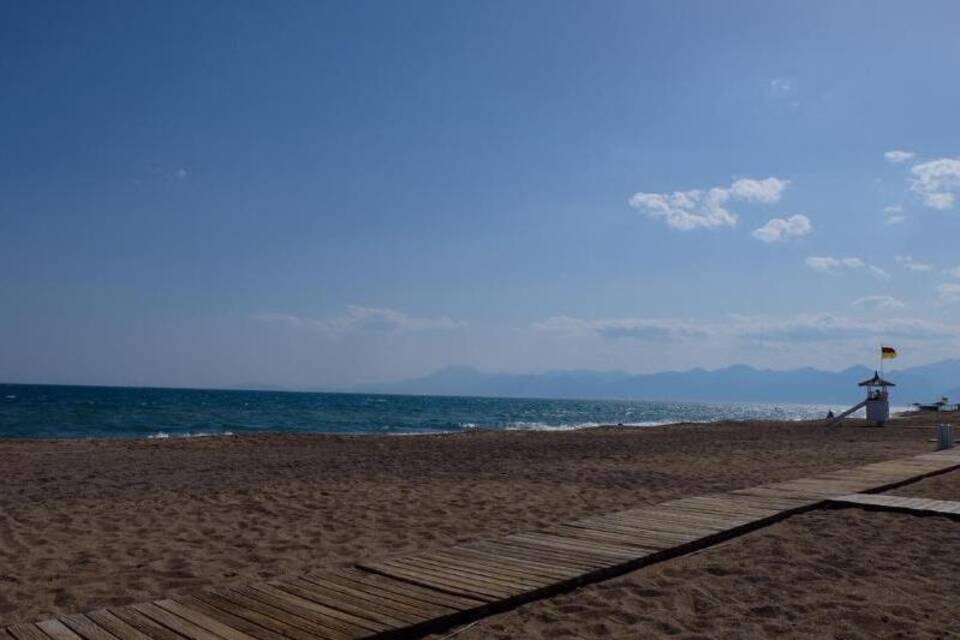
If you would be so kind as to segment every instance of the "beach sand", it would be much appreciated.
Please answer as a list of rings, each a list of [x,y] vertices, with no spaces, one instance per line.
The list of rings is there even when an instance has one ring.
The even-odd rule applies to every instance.
[[[525,529],[665,500],[788,479],[932,450],[932,426],[878,429],[853,426],[826,428],[814,423],[731,423],[654,428],[594,429],[570,432],[484,432],[418,437],[357,437],[277,435],[157,440],[0,441],[4,475],[0,490],[0,625],[195,591],[206,586],[243,582],[325,568]],[[829,561],[815,556],[827,529],[835,536],[823,551],[847,559],[844,542],[872,541],[854,550],[867,566],[846,565],[867,586],[884,554],[893,552],[889,573],[917,577],[907,558],[922,557],[927,530],[904,515],[827,512],[800,516],[728,546],[688,560],[678,560],[493,618],[462,637],[489,637],[494,622],[505,625],[499,637],[538,637],[523,617],[533,610],[636,579],[643,585],[654,570],[676,586],[683,575],[713,576],[698,563],[732,561],[727,571],[754,570],[760,579],[711,577],[718,582],[684,587],[710,591],[716,610],[729,600],[751,606],[764,579],[779,585],[784,562],[805,575],[817,572],[806,564]],[[558,622],[537,619],[545,637],[571,625],[586,637],[600,637],[605,631],[592,627],[605,615],[650,607],[643,594],[620,603],[610,600],[597,618],[573,608]],[[686,606],[682,589],[642,586],[657,591],[673,625],[686,630],[704,615],[699,604]],[[821,580],[810,585],[822,598],[851,603],[846,581]],[[819,616],[839,629],[857,624],[856,616],[841,621],[842,609]],[[908,599],[916,614],[936,600],[920,589]],[[898,538],[887,535],[889,518],[897,521]],[[745,612],[730,605],[729,625]],[[915,578],[934,584],[940,578],[932,574]],[[778,616],[768,616],[756,624],[777,624]],[[767,557],[774,548],[791,552]]]
[[[585,638],[625,639],[667,637],[689,640],[757,638],[834,638],[871,640],[877,638],[960,638],[957,596],[960,591],[960,522],[942,517],[922,517],[854,509],[819,510],[797,516],[698,553],[658,564],[479,621],[456,636],[457,640]]]

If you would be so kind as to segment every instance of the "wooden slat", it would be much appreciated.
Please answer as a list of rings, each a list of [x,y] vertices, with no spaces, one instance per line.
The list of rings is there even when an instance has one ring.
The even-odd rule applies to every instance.
[[[118,640],[118,638],[105,629],[99,626],[85,615],[81,614],[75,614],[61,618],[61,621],[75,632],[86,640]]]
[[[95,624],[104,629],[121,640],[150,640],[150,637],[120,619],[105,609],[100,609],[88,613],[87,617],[91,619]]]
[[[621,529],[615,530],[608,526],[600,524],[590,525],[579,523],[555,526],[551,531],[556,534],[590,543],[614,543],[631,548],[634,552],[634,557],[640,557],[654,553],[662,549],[674,546],[681,542],[672,537],[648,535],[637,528],[628,533]]]
[[[499,589],[492,589],[485,586],[463,581],[438,578],[428,573],[388,565],[384,563],[372,563],[359,566],[364,569],[424,586],[441,591],[462,595],[488,603],[503,599],[510,596]]]
[[[379,575],[354,569],[345,569],[337,572],[322,574],[323,578],[346,583],[381,592],[389,599],[413,600],[440,608],[445,614],[448,610],[461,611],[467,611],[485,606],[484,602],[466,597],[454,595],[396,580]],[[313,580],[319,574],[305,574],[304,578]]]
[[[82,638],[58,620],[47,620],[39,622],[35,625],[54,640],[82,640]]]
[[[534,556],[515,549],[497,548],[487,545],[475,544],[473,545],[462,545],[451,548],[449,552],[464,553],[473,556],[487,558],[511,565],[524,567],[542,574],[564,579],[580,574],[590,569],[589,565],[585,566],[575,565],[566,558],[554,560],[544,556]]]
[[[665,511],[667,510],[657,511],[650,510],[645,512],[628,516],[614,515],[604,521],[610,524],[618,524],[624,527],[630,527],[672,534],[686,539],[709,536],[729,528],[717,523],[716,518],[685,519],[675,510]]]
[[[50,640],[52,639],[34,624],[18,624],[7,628],[7,631],[18,640]]]
[[[831,502],[858,506],[862,506],[900,511],[908,511],[926,514],[935,514],[953,516],[960,514],[960,502],[886,495],[866,494],[852,494],[833,498]]]
[[[592,544],[579,542],[571,538],[540,532],[511,534],[507,539],[524,541],[540,545],[549,546],[561,550],[578,551],[609,559],[611,561],[626,561],[631,560],[639,556],[637,549],[609,544]]]
[[[551,578],[557,580],[564,580],[580,573],[580,571],[566,570],[539,563],[528,562],[518,559],[512,559],[487,553],[477,550],[461,548],[453,548],[437,552],[438,556],[453,560],[462,558],[467,561],[480,562],[487,566],[509,571],[514,570],[521,570],[528,574],[536,575],[542,578]]]
[[[219,636],[210,631],[159,607],[152,603],[132,604],[133,609],[157,623],[170,629],[189,640],[222,640]]]
[[[240,631],[260,640],[285,640],[286,636],[274,630],[257,624],[250,620],[222,610],[196,598],[188,597],[176,600],[177,604],[187,607],[229,627]]]
[[[329,579],[310,579],[302,578],[301,580],[323,589],[340,593],[360,605],[361,603],[369,609],[381,610],[390,615],[403,620],[410,624],[414,624],[437,617],[445,612],[449,614],[456,612],[447,608],[442,608],[415,601],[401,601],[396,598],[387,597],[381,593],[375,594],[367,590],[344,585],[337,581]]]
[[[325,590],[310,582],[299,580],[291,580],[286,582],[272,582],[265,585],[256,585],[252,587],[274,596],[291,598],[301,606],[308,606],[317,611],[373,631],[380,631],[407,626],[414,621],[390,614],[382,609],[378,610],[369,607],[346,594],[334,591]]]
[[[429,563],[419,562],[402,558],[385,560],[382,565],[393,571],[402,570],[419,574],[430,576],[433,580],[451,585],[462,585],[466,588],[477,588],[502,598],[510,598],[518,592],[522,592],[525,588],[518,585],[461,571],[439,567]]]
[[[417,556],[404,559],[406,563],[415,566],[428,566],[457,573],[462,573],[473,578],[494,581],[512,588],[538,589],[555,580],[541,576],[532,576],[528,574],[521,574],[515,571],[496,568],[486,564],[479,564],[466,558],[448,559],[435,553],[424,556]]]
[[[117,607],[109,609],[110,613],[120,619],[146,636],[155,640],[183,640],[184,637],[166,628],[140,613],[131,607]]]
[[[217,594],[248,608],[255,608],[268,615],[277,616],[280,620],[314,633],[338,637],[357,637],[373,631],[382,630],[371,625],[358,625],[341,619],[308,603],[303,603],[291,597],[283,597],[246,586],[245,588],[217,590]]]
[[[225,640],[258,640],[253,636],[249,635],[238,629],[223,623],[201,612],[180,603],[168,599],[157,601],[153,604],[160,608],[208,631]]]
[[[595,557],[584,558],[578,555],[554,551],[548,548],[516,541],[494,540],[472,543],[466,547],[488,553],[495,554],[508,559],[519,559],[523,561],[538,563],[559,568],[565,571],[580,573],[587,573],[602,567],[608,566],[609,561],[605,559],[600,560]]]
[[[403,625],[403,621],[392,619],[382,621],[383,616],[372,615],[368,617],[357,615],[350,611],[351,608],[338,599],[309,598],[304,595],[298,595],[265,583],[252,585],[236,590],[254,598],[284,607],[296,612],[304,618],[309,611],[310,618],[319,623],[337,628],[348,633],[358,633],[357,628],[364,631],[360,633],[385,631]],[[286,604],[292,605],[296,609],[289,609]]]
[[[445,549],[440,549],[429,554],[429,558],[447,565],[461,566],[475,570],[483,574],[498,575],[520,580],[538,587],[542,586],[546,583],[555,582],[559,576],[554,573],[549,575],[517,564],[504,563],[491,558],[473,556],[464,552]]]
[[[649,540],[654,544],[654,548],[663,549],[687,543],[700,537],[704,537],[713,533],[711,530],[698,533],[692,532],[684,532],[665,526],[659,526],[652,520],[642,520],[636,517],[628,519],[624,518],[605,517],[571,523],[566,525],[560,525],[555,528],[581,527],[626,536],[640,544],[643,540]]]
[[[293,640],[316,640],[320,638],[327,640],[348,640],[352,636],[312,624],[306,620],[302,620],[282,610],[230,594],[230,598],[218,593],[203,592],[194,596],[199,600],[213,607],[247,620]],[[252,631],[245,629],[253,635]]]
[[[560,550],[522,540],[505,538],[495,540],[485,541],[475,545],[496,552],[501,552],[508,555],[518,555],[524,558],[530,558],[540,561],[548,562],[570,568],[576,568],[587,571],[609,566],[610,562],[609,558],[590,553],[573,552],[568,550]]]

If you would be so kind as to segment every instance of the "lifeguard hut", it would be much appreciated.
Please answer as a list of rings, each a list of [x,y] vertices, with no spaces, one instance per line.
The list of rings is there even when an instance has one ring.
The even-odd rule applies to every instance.
[[[873,377],[857,384],[858,386],[867,388],[867,398],[837,416],[833,416],[832,411],[828,416],[828,426],[835,424],[862,408],[866,407],[866,419],[873,422],[878,426],[883,426],[889,419],[889,395],[888,388],[897,385],[883,378],[883,360],[897,358],[897,351],[892,347],[880,346],[880,370],[875,372]]]
[[[895,386],[895,383],[885,380],[875,370],[874,377],[859,383],[858,386],[867,388],[867,397],[863,404],[866,408],[866,419],[875,423],[879,426],[883,426],[885,422],[889,419],[889,395],[888,388]]]

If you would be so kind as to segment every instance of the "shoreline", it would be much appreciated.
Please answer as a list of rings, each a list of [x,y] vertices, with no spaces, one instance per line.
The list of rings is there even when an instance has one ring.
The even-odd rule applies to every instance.
[[[232,399],[220,393],[201,391],[138,391],[120,388],[28,386],[0,404],[0,423],[7,435],[26,438],[143,437],[205,437],[230,433],[275,432],[406,435],[468,431],[476,429],[562,431],[618,424],[639,427],[732,420],[789,421],[819,419],[842,408],[838,404],[775,402],[692,402],[625,400],[584,400],[517,398],[472,398],[417,396],[373,396],[358,394],[336,398],[321,394],[307,394],[293,399],[267,394],[262,398],[247,396]]]
[[[359,431],[258,430],[217,432],[169,433],[162,430],[148,435],[84,436],[47,437],[43,436],[10,436],[0,434],[0,442],[11,441],[41,442],[98,440],[107,441],[178,440],[272,436],[308,436],[361,438],[426,437],[484,433],[560,433],[593,430],[674,428],[688,426],[764,423],[805,424],[813,426],[822,426],[826,420],[798,417],[784,420],[764,419],[738,419],[655,421],[617,424],[587,423],[575,425],[544,425],[525,427],[514,426],[502,427],[471,427],[453,430],[385,432]],[[886,427],[927,426],[939,421],[960,420],[960,412],[923,412],[913,408],[891,408],[891,419]],[[864,418],[846,418],[841,425],[871,427]]]

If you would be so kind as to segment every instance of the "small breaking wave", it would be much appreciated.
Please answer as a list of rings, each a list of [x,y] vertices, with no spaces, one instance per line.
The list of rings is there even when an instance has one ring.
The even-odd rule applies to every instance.
[[[236,434],[231,431],[205,432],[205,431],[194,432],[170,433],[161,431],[153,434],[146,435],[148,439],[190,438],[212,437],[223,436],[233,436]]]
[[[501,428],[504,430],[513,431],[570,431],[600,427],[653,427],[664,426],[678,423],[678,420],[658,420],[660,421],[623,422],[615,423],[589,422],[562,424],[557,425],[538,422],[514,422]]]

